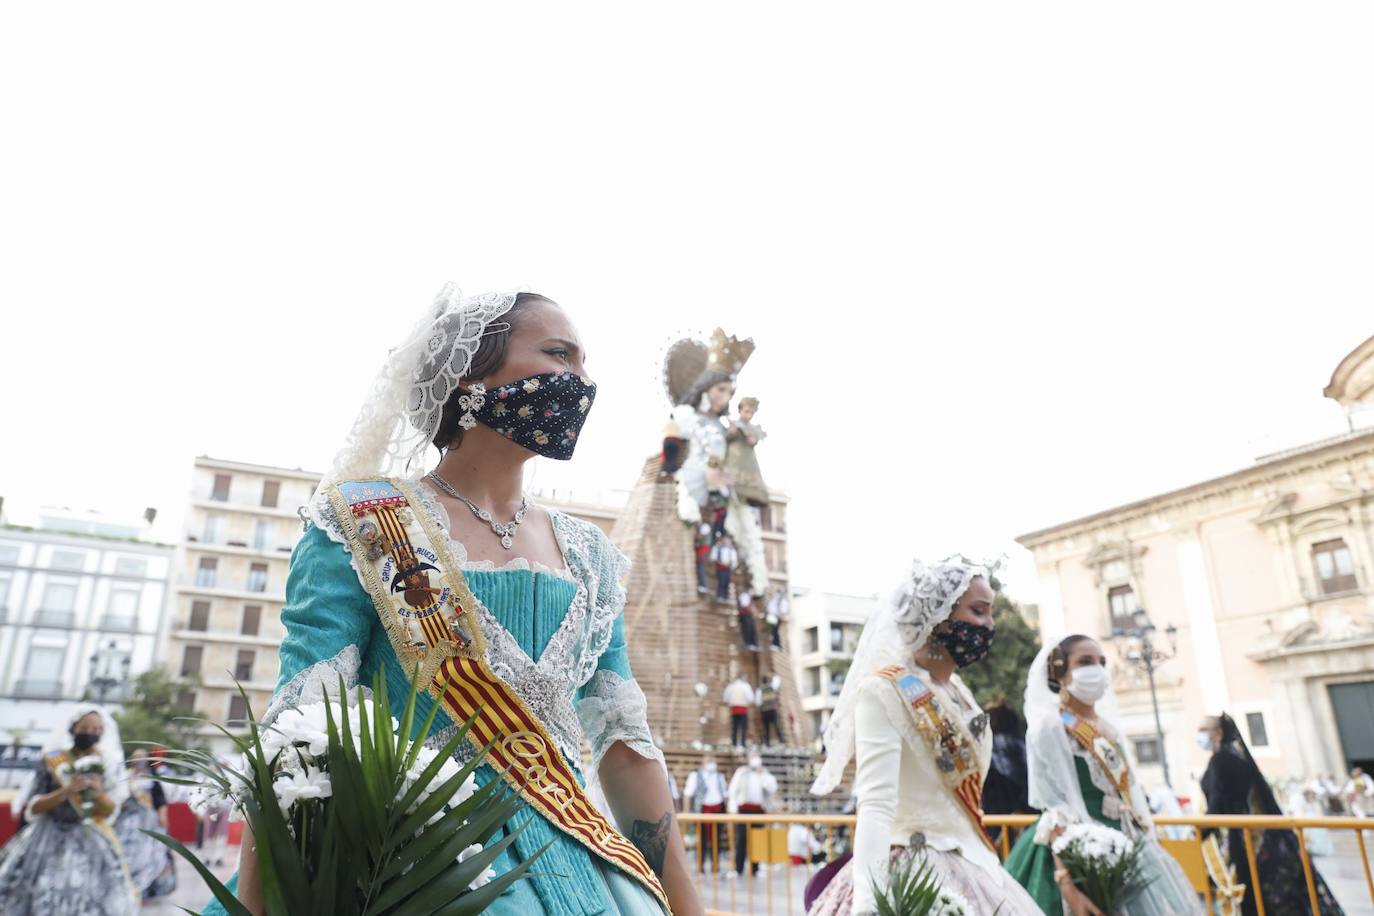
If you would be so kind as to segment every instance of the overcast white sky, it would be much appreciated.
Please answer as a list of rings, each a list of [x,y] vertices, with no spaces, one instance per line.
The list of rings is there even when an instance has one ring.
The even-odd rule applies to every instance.
[[[9,4],[0,15],[0,111],[5,131],[0,227],[3,232],[0,493],[13,508],[43,502],[181,512],[194,454],[325,469],[382,356],[448,278],[470,290],[525,285],[560,300],[581,326],[601,393],[574,463],[537,469],[540,487],[628,488],[658,438],[667,408],[658,381],[658,357],[678,329],[722,326],[759,344],[739,387],[762,398],[763,469],[792,493],[793,572],[797,583],[860,593],[889,588],[911,554],[1002,553],[1016,534],[1242,466],[1263,452],[1341,431],[1341,412],[1320,393],[1338,359],[1374,332],[1373,8],[1364,4],[1187,4],[471,4],[366,6],[355,4]],[[1035,598],[1022,554],[1012,588]]]

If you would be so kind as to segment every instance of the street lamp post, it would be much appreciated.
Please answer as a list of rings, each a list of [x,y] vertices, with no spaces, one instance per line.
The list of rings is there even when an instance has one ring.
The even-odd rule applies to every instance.
[[[1132,625],[1128,627],[1120,625],[1114,626],[1113,639],[1123,660],[1146,673],[1149,685],[1163,775],[1166,784],[1172,789],[1158,700],[1155,671],[1159,665],[1174,658],[1177,653],[1176,641],[1177,629],[1173,624],[1169,624],[1164,631],[1169,641],[1169,649],[1166,653],[1154,644],[1156,629],[1144,609],[1138,609],[1132,615]]]
[[[98,703],[103,705],[109,692],[127,682],[130,668],[130,658],[127,654],[120,652],[116,642],[112,640],[104,647],[99,649],[90,658],[92,669],[90,685],[96,693]]]

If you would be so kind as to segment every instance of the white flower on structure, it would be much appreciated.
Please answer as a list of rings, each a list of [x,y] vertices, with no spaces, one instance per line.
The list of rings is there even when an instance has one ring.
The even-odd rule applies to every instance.
[[[494,868],[489,867],[477,876],[469,886],[470,890],[475,890],[487,884],[496,877]],[[481,844],[475,844],[465,849],[458,855],[457,860],[461,863],[484,850]]]
[[[316,767],[310,766],[304,770],[284,771],[273,783],[273,790],[283,813],[287,813],[292,805],[300,800],[332,798],[332,784],[328,774]]]

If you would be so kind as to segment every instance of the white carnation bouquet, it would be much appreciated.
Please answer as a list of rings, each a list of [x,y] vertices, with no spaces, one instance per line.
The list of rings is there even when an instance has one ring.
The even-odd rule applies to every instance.
[[[72,777],[97,777],[103,779],[106,775],[104,761],[100,754],[90,754],[78,758],[69,765],[69,772]],[[96,789],[90,786],[86,786],[80,790],[80,801],[79,808],[84,822],[89,822],[93,814],[98,793]]]
[[[498,778],[479,788],[473,776],[485,753],[460,766],[452,756],[468,739],[469,721],[440,749],[424,745],[438,710],[437,703],[421,723],[416,720],[417,687],[413,684],[401,720],[391,717],[384,679],[377,677],[370,697],[361,688],[352,703],[341,680],[337,697],[282,712],[270,726],[252,724],[246,739],[225,731],[242,753],[237,765],[224,765],[202,750],[171,751],[168,758],[198,774],[199,780],[167,780],[194,786],[194,803],[204,807],[226,803],[251,827],[267,916],[382,916],[386,914],[432,913],[459,916],[481,913],[512,883],[524,877],[537,855],[497,879],[491,866],[524,828],[490,842],[522,805]],[[165,835],[151,834],[192,863],[231,916],[250,916],[249,911],[182,844]]]
[[[1103,911],[1110,914],[1119,912],[1126,896],[1133,890],[1139,876],[1142,841],[1132,841],[1121,832],[1096,822],[1069,825],[1052,843],[1052,850],[1063,864],[1075,886]]]

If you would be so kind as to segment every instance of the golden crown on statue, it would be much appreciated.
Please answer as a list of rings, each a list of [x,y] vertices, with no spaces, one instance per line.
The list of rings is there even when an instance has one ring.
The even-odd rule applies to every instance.
[[[723,329],[716,328],[711,338],[708,361],[708,368],[726,374],[732,378],[736,378],[756,348],[752,339],[740,340],[732,335],[727,335]]]

